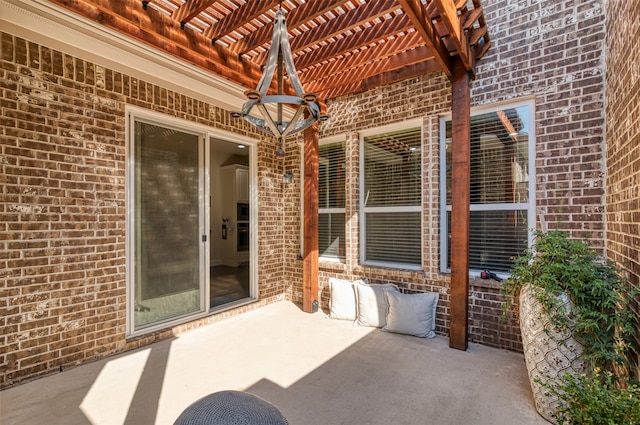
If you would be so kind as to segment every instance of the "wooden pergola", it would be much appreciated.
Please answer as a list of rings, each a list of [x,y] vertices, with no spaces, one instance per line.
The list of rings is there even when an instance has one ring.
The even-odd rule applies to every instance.
[[[452,82],[452,220],[451,261],[452,265],[450,347],[466,349],[467,339],[470,141],[470,81],[473,77],[476,61],[484,55],[491,43],[480,0],[305,0],[168,0],[49,0],[83,16],[249,89],[254,89],[261,77],[270,42],[275,12],[280,8],[285,11],[294,61],[305,91],[318,93],[319,99],[328,100],[429,73],[444,72]],[[310,311],[317,305],[318,277],[318,131],[316,125],[304,131],[305,158],[304,201],[304,283],[303,310]]]

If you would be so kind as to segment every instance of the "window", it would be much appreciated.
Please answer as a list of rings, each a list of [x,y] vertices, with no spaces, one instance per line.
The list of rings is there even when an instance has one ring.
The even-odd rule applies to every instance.
[[[529,229],[534,224],[532,173],[534,169],[532,164],[533,128],[533,103],[529,102],[471,115],[471,144],[469,264],[470,269],[508,273],[513,265],[512,258],[521,254],[530,243],[531,233]],[[441,122],[442,164],[440,181],[446,185],[441,192],[442,215],[441,220],[441,271],[450,271],[451,259],[450,240],[451,234],[451,118],[444,118]]]
[[[361,201],[363,217],[362,260],[367,264],[408,268],[421,268],[421,246],[422,242],[421,219],[421,127],[362,137],[362,174],[363,184],[361,194]]]
[[[319,256],[327,258],[344,258],[345,254],[345,142],[324,144],[319,147],[319,186],[318,190],[319,208]]]

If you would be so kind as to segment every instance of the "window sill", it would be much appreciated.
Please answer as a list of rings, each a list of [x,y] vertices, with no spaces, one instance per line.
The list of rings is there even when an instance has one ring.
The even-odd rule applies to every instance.
[[[478,276],[470,276],[469,282],[471,286],[486,288],[493,289],[501,289],[503,285],[499,282],[492,279],[483,279]]]
[[[318,267],[323,270],[340,271],[346,271],[346,265],[343,259],[324,258],[320,257],[318,261]]]

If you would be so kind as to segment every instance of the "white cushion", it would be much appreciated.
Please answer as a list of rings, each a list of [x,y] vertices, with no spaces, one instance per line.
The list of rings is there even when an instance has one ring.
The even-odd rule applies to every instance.
[[[359,286],[365,284],[361,280],[353,282],[336,278],[329,278],[330,294],[330,312],[329,317],[335,319],[355,321],[356,317],[356,294],[354,289],[354,285]]]
[[[436,311],[439,294],[434,292],[414,294],[405,294],[390,291],[385,293],[388,309],[386,321],[386,325],[382,330],[421,337],[431,338],[435,337],[435,323]]]
[[[356,285],[357,317],[356,324],[363,326],[382,327],[386,324],[387,306],[384,294],[387,291],[393,291],[397,292],[398,288],[394,285],[390,284],[375,284],[371,285]]]

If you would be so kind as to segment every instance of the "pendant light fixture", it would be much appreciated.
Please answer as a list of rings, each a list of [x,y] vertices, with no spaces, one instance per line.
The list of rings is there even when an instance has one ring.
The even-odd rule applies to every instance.
[[[279,145],[276,155],[281,157],[285,156],[284,145],[284,137],[306,129],[317,121],[324,121],[329,117],[321,113],[320,106],[314,93],[306,93],[303,89],[294,66],[284,13],[281,9],[276,12],[271,44],[262,76],[255,90],[248,90],[244,93],[248,100],[244,104],[240,112],[233,112],[232,116],[236,118],[243,118],[259,129],[271,135],[278,137]],[[291,85],[296,95],[284,95],[284,74],[285,68]],[[277,94],[268,96],[267,92],[277,71]],[[288,121],[284,121],[283,109],[285,105],[294,109],[293,117]],[[274,104],[276,108],[276,116],[272,117],[267,107]],[[261,117],[250,115],[254,107],[260,111]]]

